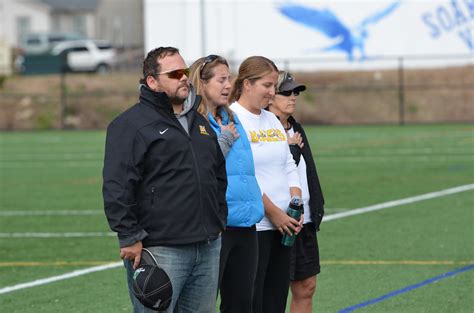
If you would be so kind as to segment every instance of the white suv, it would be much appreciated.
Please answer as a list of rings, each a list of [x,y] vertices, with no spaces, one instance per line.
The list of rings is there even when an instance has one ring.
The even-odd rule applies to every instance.
[[[101,40],[77,40],[73,41],[67,41],[59,43],[51,50],[51,55],[60,55],[64,53],[66,54],[68,70],[73,71],[95,71],[99,73],[104,73],[114,66],[116,62],[116,51],[108,42]]]

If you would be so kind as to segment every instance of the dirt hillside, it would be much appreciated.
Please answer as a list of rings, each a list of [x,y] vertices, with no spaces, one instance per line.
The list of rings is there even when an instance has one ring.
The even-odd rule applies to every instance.
[[[304,123],[333,124],[353,124],[398,123],[402,120],[406,123],[458,122],[474,122],[474,66],[466,66],[427,70],[404,70],[402,77],[397,70],[376,71],[293,73],[296,78],[309,88],[299,96],[296,117]],[[95,129],[104,128],[112,118],[136,102],[138,94],[138,83],[140,72],[116,72],[105,75],[87,74],[70,74],[66,76],[62,93],[60,75],[31,76],[29,77],[15,76],[0,80],[0,130],[22,130],[60,128]]]

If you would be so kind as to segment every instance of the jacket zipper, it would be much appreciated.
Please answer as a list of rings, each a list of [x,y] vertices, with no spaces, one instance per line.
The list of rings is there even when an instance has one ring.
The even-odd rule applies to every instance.
[[[155,196],[154,191],[155,193],[155,188],[153,185],[151,188],[151,196],[152,194],[151,201],[151,206],[153,209],[154,205],[154,200]]]
[[[206,234],[208,244],[210,241],[210,239],[208,230],[206,226],[203,209],[202,198],[202,191],[201,182],[198,165],[196,159],[195,153],[192,144],[191,136],[190,138],[190,149],[192,153],[194,163],[196,171],[197,181],[198,179],[199,197],[200,207],[203,225],[204,230]]]
[[[192,154],[198,182],[199,194],[199,202],[202,219],[203,226],[207,239],[208,244],[210,242],[210,238],[208,230],[206,226],[206,222],[204,216],[202,200],[202,196],[201,198],[202,192],[201,181],[199,171],[198,162],[197,162],[195,153],[193,148],[192,141],[191,132],[195,119],[188,119],[188,132],[186,132],[174,114],[173,115],[174,119],[176,122],[188,137],[189,138],[189,142],[190,148]]]

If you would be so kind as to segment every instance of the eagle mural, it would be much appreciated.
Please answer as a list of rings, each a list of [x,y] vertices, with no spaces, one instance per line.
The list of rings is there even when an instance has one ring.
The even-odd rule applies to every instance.
[[[401,1],[394,1],[381,10],[374,12],[353,27],[346,25],[329,9],[319,9],[303,5],[288,3],[277,6],[280,13],[295,22],[303,25],[321,33],[335,41],[335,43],[320,50],[324,51],[343,51],[349,60],[354,60],[354,52],[358,50],[360,54],[360,60],[366,59],[365,46],[365,42],[369,35],[369,26],[376,24],[396,10],[399,6]]]

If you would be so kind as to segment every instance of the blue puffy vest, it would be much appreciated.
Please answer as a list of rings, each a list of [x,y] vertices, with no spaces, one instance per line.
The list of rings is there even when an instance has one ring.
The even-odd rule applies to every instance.
[[[253,158],[251,148],[246,133],[234,112],[234,123],[240,136],[233,144],[229,152],[226,157],[226,167],[228,182],[226,197],[228,208],[228,213],[227,226],[242,227],[249,227],[254,225],[260,221],[264,215],[264,209],[262,199],[262,194],[256,179]],[[219,125],[210,112],[208,116],[210,124],[219,137],[221,131]],[[223,125],[229,124],[229,116],[225,110],[220,109],[221,121]]]

